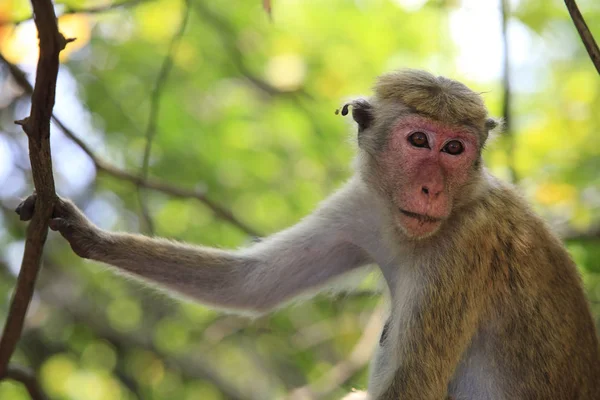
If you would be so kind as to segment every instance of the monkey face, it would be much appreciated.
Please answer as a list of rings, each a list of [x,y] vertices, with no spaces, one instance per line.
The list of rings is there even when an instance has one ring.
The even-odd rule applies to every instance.
[[[413,238],[423,238],[434,234],[451,214],[458,196],[464,196],[462,189],[467,188],[477,160],[479,156],[478,135],[465,127],[447,125],[419,115],[410,115],[400,119],[392,128],[386,145],[379,157],[379,167],[386,193],[390,200],[393,214],[396,222],[404,233]]]

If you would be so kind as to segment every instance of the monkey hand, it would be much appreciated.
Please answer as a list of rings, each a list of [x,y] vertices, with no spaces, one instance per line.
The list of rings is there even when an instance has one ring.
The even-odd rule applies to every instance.
[[[49,222],[50,229],[60,232],[63,237],[67,240],[76,254],[83,258],[92,258],[93,252],[102,239],[102,231],[97,227],[68,199],[58,198],[54,208],[51,220]],[[34,192],[17,206],[16,211],[22,221],[29,221],[33,216],[35,211],[36,195]]]

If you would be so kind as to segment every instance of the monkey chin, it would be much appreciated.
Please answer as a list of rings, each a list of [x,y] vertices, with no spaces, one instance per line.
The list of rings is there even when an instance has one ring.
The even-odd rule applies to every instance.
[[[403,210],[400,210],[400,212],[396,219],[404,234],[411,239],[424,239],[433,235],[438,231],[442,223],[442,219],[433,218],[423,215],[421,215]]]

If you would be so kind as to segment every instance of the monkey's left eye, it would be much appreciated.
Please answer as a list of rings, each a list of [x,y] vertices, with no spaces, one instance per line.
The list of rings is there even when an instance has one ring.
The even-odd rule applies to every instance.
[[[444,146],[444,147],[442,151],[452,155],[457,155],[463,152],[464,150],[464,146],[460,141],[454,140],[449,142]]]
[[[429,148],[428,140],[426,134],[422,132],[415,132],[408,137],[408,140],[414,147]]]

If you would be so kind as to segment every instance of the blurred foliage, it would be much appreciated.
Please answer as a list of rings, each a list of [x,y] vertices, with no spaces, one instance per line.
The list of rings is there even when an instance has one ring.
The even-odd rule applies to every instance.
[[[183,187],[205,189],[212,199],[264,235],[296,222],[348,177],[355,145],[350,124],[332,113],[346,98],[369,93],[374,76],[398,67],[424,68],[459,79],[483,93],[493,115],[502,115],[501,48],[499,1],[421,0],[274,0],[272,22],[260,1],[225,2],[189,1],[163,0],[131,1],[103,12],[76,13],[72,11],[111,5],[103,0],[74,0],[58,3],[61,30],[78,40],[64,54],[58,85],[56,114],[102,158],[134,174],[141,172],[152,93],[165,56],[174,63],[162,87],[150,163],[149,175]],[[380,301],[376,276],[361,283],[362,295],[324,296],[255,320],[223,314],[179,299],[174,300],[75,257],[65,242],[52,233],[46,246],[45,265],[15,360],[35,369],[51,399],[268,399],[281,397],[300,386],[315,385],[331,400],[367,382],[365,367],[337,386],[328,387],[327,373],[350,354]],[[513,135],[499,138],[486,149],[485,161],[495,173],[507,179],[511,167],[522,177],[518,186],[550,223],[569,236],[568,247],[580,267],[598,326],[600,319],[600,146],[595,145],[600,133],[600,81],[560,0],[513,0],[510,23]],[[31,189],[26,139],[12,121],[26,115],[29,101],[4,68],[0,70],[0,267],[0,311],[4,316],[23,250],[24,227],[11,211]],[[56,128],[52,137],[57,186],[62,195],[71,197],[102,227],[115,230],[145,231],[138,190],[130,184],[96,171],[88,157]],[[196,201],[143,190],[158,236],[223,247],[246,245],[252,239]],[[36,34],[32,21],[26,21],[31,10],[26,0],[4,0],[0,6],[0,53],[32,74],[35,69]],[[580,6],[595,36],[600,37],[600,2],[580,0]],[[17,384],[1,382],[0,399],[27,399],[25,391]],[[169,46],[185,12],[190,12],[188,26],[173,53]],[[514,141],[514,157],[508,156],[509,141]]]

